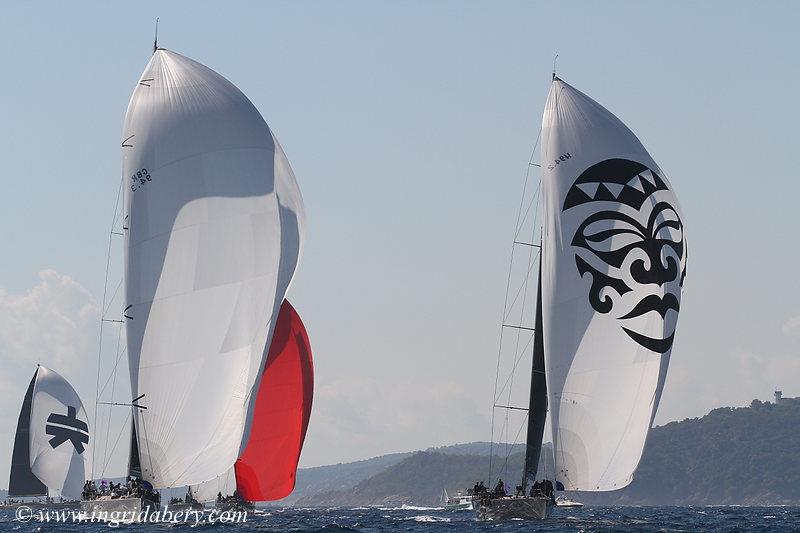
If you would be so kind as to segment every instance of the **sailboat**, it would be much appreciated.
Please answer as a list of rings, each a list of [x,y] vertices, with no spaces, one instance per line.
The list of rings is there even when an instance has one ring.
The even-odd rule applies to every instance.
[[[302,249],[305,213],[299,187],[281,146],[257,109],[237,87],[207,66],[155,45],[152,57],[137,82],[127,110],[123,132],[123,188],[125,291],[124,320],[133,401],[129,473],[147,488],[134,507],[159,508],[157,489],[196,485],[218,477],[234,465],[251,436],[259,387],[279,310],[293,278]]]
[[[288,300],[284,300],[279,313],[258,392],[252,429],[245,448],[233,467],[216,479],[192,487],[193,494],[200,501],[214,501],[219,510],[252,510],[253,503],[278,500],[289,495],[295,487],[297,468],[310,417],[313,395],[313,364],[311,348],[306,329],[298,313]]]
[[[62,498],[75,502],[80,499],[84,482],[90,477],[88,459],[91,455],[91,440],[87,414],[77,392],[60,374],[39,364],[25,394],[18,421],[13,450],[8,493],[9,498],[35,497],[47,497],[43,504],[54,506],[51,496],[58,494]]]
[[[481,497],[477,512],[481,518],[545,518],[553,506],[553,497],[526,490],[535,479],[548,407],[552,427],[556,490],[607,491],[620,489],[632,482],[662,393],[674,339],[686,270],[687,253],[681,212],[672,185],[636,136],[613,113],[554,75],[541,123],[541,187],[543,214],[526,453],[520,497]]]
[[[474,510],[473,503],[473,498],[472,494],[466,494],[465,491],[458,491],[454,496],[450,496],[445,488],[443,488],[443,493],[441,497],[441,502],[444,509],[448,511],[463,510],[467,510],[471,511]]]

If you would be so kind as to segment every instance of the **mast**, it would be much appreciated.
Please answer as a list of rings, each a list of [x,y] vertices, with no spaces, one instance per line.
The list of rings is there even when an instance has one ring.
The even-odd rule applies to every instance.
[[[539,267],[533,353],[532,371],[527,434],[525,464],[522,482],[523,491],[527,492],[527,486],[528,480],[534,481],[537,473],[541,449],[547,410],[547,389],[545,371],[544,349],[542,319],[542,278],[541,274],[542,254],[540,246],[539,259]]]

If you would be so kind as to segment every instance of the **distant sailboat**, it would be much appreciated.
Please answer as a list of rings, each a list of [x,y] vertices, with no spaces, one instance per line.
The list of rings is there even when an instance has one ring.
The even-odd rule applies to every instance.
[[[217,496],[230,497],[235,493],[241,502],[253,502],[274,501],[288,496],[295,487],[296,471],[310,416],[313,394],[313,359],[308,335],[298,314],[288,301],[284,300],[277,321],[259,388],[251,434],[242,453],[232,468],[218,478],[193,487],[194,496],[201,501],[217,501]],[[218,503],[227,506],[227,501]]]
[[[177,53],[157,47],[136,86],[128,106],[123,133],[125,292],[124,318],[133,402],[129,473],[154,489],[201,484],[224,474],[239,457],[253,430],[257,396],[278,313],[294,274],[302,249],[305,213],[300,191],[284,151],[258,111],[239,89],[211,69]],[[158,507],[157,499],[143,504]]]
[[[674,192],[665,175],[632,132],[608,110],[554,75],[543,117],[541,157],[543,220],[525,467],[522,484],[523,494],[536,476],[548,404],[553,435],[556,489],[563,490],[602,491],[619,489],[629,484],[637,467],[660,400],[673,343],[686,267],[686,249],[682,219]],[[552,498],[524,497],[484,498],[477,513],[484,518],[545,518],[552,505]]]
[[[91,455],[91,441],[87,414],[77,393],[65,379],[54,371],[39,365],[27,389],[19,416],[13,450],[8,493],[8,497],[35,497],[59,495],[64,498],[72,500],[80,499],[84,481],[90,477],[88,459]]]

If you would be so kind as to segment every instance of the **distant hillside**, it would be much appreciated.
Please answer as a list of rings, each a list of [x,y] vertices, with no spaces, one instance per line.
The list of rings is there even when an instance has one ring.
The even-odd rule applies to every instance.
[[[600,495],[582,494],[578,497],[588,502],[648,505],[670,504],[677,505],[739,504],[746,505],[800,504],[800,404],[795,402],[779,405],[754,400],[748,408],[717,408],[704,417],[670,423],[652,430],[639,468],[631,485],[622,490]]]
[[[360,482],[377,474],[398,463],[408,457],[414,452],[406,452],[385,455],[365,460],[348,463],[341,463],[333,465],[299,469],[297,473],[296,487],[292,494],[279,503],[286,504],[292,504],[298,500],[310,495],[337,490],[343,490],[351,488]]]
[[[605,505],[694,505],[737,504],[745,505],[800,504],[800,401],[777,405],[754,400],[749,408],[717,408],[702,418],[688,419],[654,428],[651,433],[639,468],[631,485],[619,491],[596,493],[574,493],[569,495],[588,504]],[[398,505],[402,504],[433,505],[438,503],[443,487],[450,492],[472,486],[476,480],[485,480],[488,468],[488,443],[474,443],[444,448],[451,450],[479,450],[484,454],[449,454],[436,449],[410,454],[395,454],[392,463],[351,485],[319,491],[307,491],[295,501],[297,505],[318,506]],[[507,474],[502,474],[510,489],[517,483],[523,463],[522,446],[513,448],[507,464]],[[551,454],[543,453],[549,464],[540,464],[540,471],[553,472]],[[506,458],[495,457],[495,473]]]
[[[417,452],[398,463],[348,489],[311,494],[298,500],[296,504],[302,506],[347,506],[370,505],[438,505],[444,489],[451,493],[471,487],[478,481],[487,478],[489,467],[489,454],[455,455],[435,449],[432,451]],[[513,455],[507,456],[494,455],[492,471],[505,478],[510,488],[519,483],[524,462],[523,445],[517,445],[510,449]],[[489,451],[487,442],[486,447],[469,445],[447,447],[457,450]],[[499,452],[496,444],[493,452]]]
[[[355,462],[302,469],[298,470],[296,487],[291,495],[278,503],[285,505],[302,505],[316,495],[336,491],[345,491],[354,487],[361,482],[378,474],[412,456],[414,452],[390,454]],[[448,455],[465,455],[488,456],[491,444],[487,442],[473,442],[427,449],[427,451]],[[524,448],[518,444],[513,447],[513,451],[518,451]],[[494,444],[494,447],[507,446],[504,444]],[[488,466],[488,457],[484,462]],[[504,453],[507,448],[502,448]]]

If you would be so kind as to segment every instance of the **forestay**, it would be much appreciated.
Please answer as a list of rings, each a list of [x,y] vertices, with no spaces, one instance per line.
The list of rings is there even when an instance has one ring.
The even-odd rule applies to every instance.
[[[126,325],[133,395],[146,410],[137,409],[135,419],[142,476],[158,488],[195,484],[217,477],[231,468],[247,439],[255,401],[255,391],[279,306],[293,277],[302,246],[304,211],[299,189],[284,152],[254,105],[233,85],[211,69],[178,54],[158,48],[135,87],[127,112],[123,135],[126,247]]]
[[[548,392],[554,443],[557,479],[568,490],[610,490],[622,488],[632,480],[659,402],[672,348],[686,266],[686,249],[681,212],[669,181],[633,133],[618,118],[584,94],[555,77],[545,108],[542,127],[542,154],[544,226],[542,278],[544,342]]]

